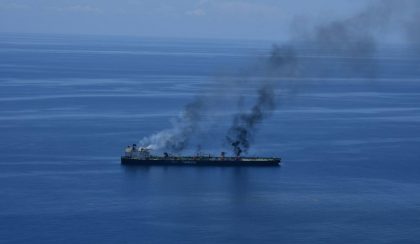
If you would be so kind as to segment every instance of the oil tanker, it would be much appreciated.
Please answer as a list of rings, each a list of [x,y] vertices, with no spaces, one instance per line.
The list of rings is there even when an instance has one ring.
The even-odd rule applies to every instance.
[[[163,156],[159,156],[151,155],[151,149],[139,147],[138,149],[134,143],[132,146],[128,146],[125,150],[125,154],[121,158],[121,164],[126,165],[165,165],[180,166],[184,165],[203,166],[280,166],[281,158],[273,157],[240,157],[239,155],[235,157],[227,157],[223,151],[220,156],[203,155],[189,156],[174,156],[164,152]]]

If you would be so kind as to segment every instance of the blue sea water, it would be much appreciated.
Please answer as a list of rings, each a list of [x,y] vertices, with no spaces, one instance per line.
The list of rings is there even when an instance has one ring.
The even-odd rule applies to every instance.
[[[128,168],[120,165],[119,156],[126,145],[168,127],[183,107],[197,95],[228,79],[242,79],[241,74],[270,51],[271,42],[167,39],[128,37],[37,35],[1,34],[0,42],[0,243],[420,243],[420,55],[407,48],[396,46],[381,47],[377,56],[364,60],[341,56],[317,56],[317,50],[308,50],[302,59],[308,72],[293,81],[278,79],[290,93],[279,89],[278,106],[274,114],[259,129],[251,154],[282,156],[284,164],[280,168],[146,167]],[[224,146],[210,135],[208,151],[217,152]],[[368,74],[352,69],[354,63],[363,67]]]

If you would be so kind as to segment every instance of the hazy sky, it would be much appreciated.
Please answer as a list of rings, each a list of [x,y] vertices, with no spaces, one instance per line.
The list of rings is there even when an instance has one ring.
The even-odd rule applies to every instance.
[[[350,15],[371,1],[367,0],[228,0],[84,0],[0,0],[0,32],[35,33],[57,33],[90,34],[156,36],[177,37],[271,39],[286,39],[290,25],[297,20],[311,22],[341,16]]]

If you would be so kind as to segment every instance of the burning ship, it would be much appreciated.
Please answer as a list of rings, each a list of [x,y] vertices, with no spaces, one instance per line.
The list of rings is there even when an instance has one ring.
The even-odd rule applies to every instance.
[[[187,156],[174,156],[167,153],[163,153],[163,156],[156,156],[151,154],[151,149],[148,148],[138,147],[134,143],[132,146],[128,146],[125,150],[125,154],[121,158],[121,164],[126,165],[169,165],[178,166],[185,165],[208,166],[279,166],[282,158],[270,157],[240,157],[241,151],[237,151],[235,157],[227,157],[224,151],[218,156],[205,155]]]

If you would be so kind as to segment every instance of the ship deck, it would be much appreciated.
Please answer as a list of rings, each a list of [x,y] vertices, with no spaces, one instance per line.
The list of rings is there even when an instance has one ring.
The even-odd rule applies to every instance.
[[[121,164],[132,165],[192,165],[223,166],[278,166],[282,160],[280,158],[268,157],[239,157],[241,158],[233,157],[214,157],[192,156],[187,156],[173,157],[175,156],[165,157],[152,156],[145,158],[140,158],[134,157],[125,156],[121,157]]]

